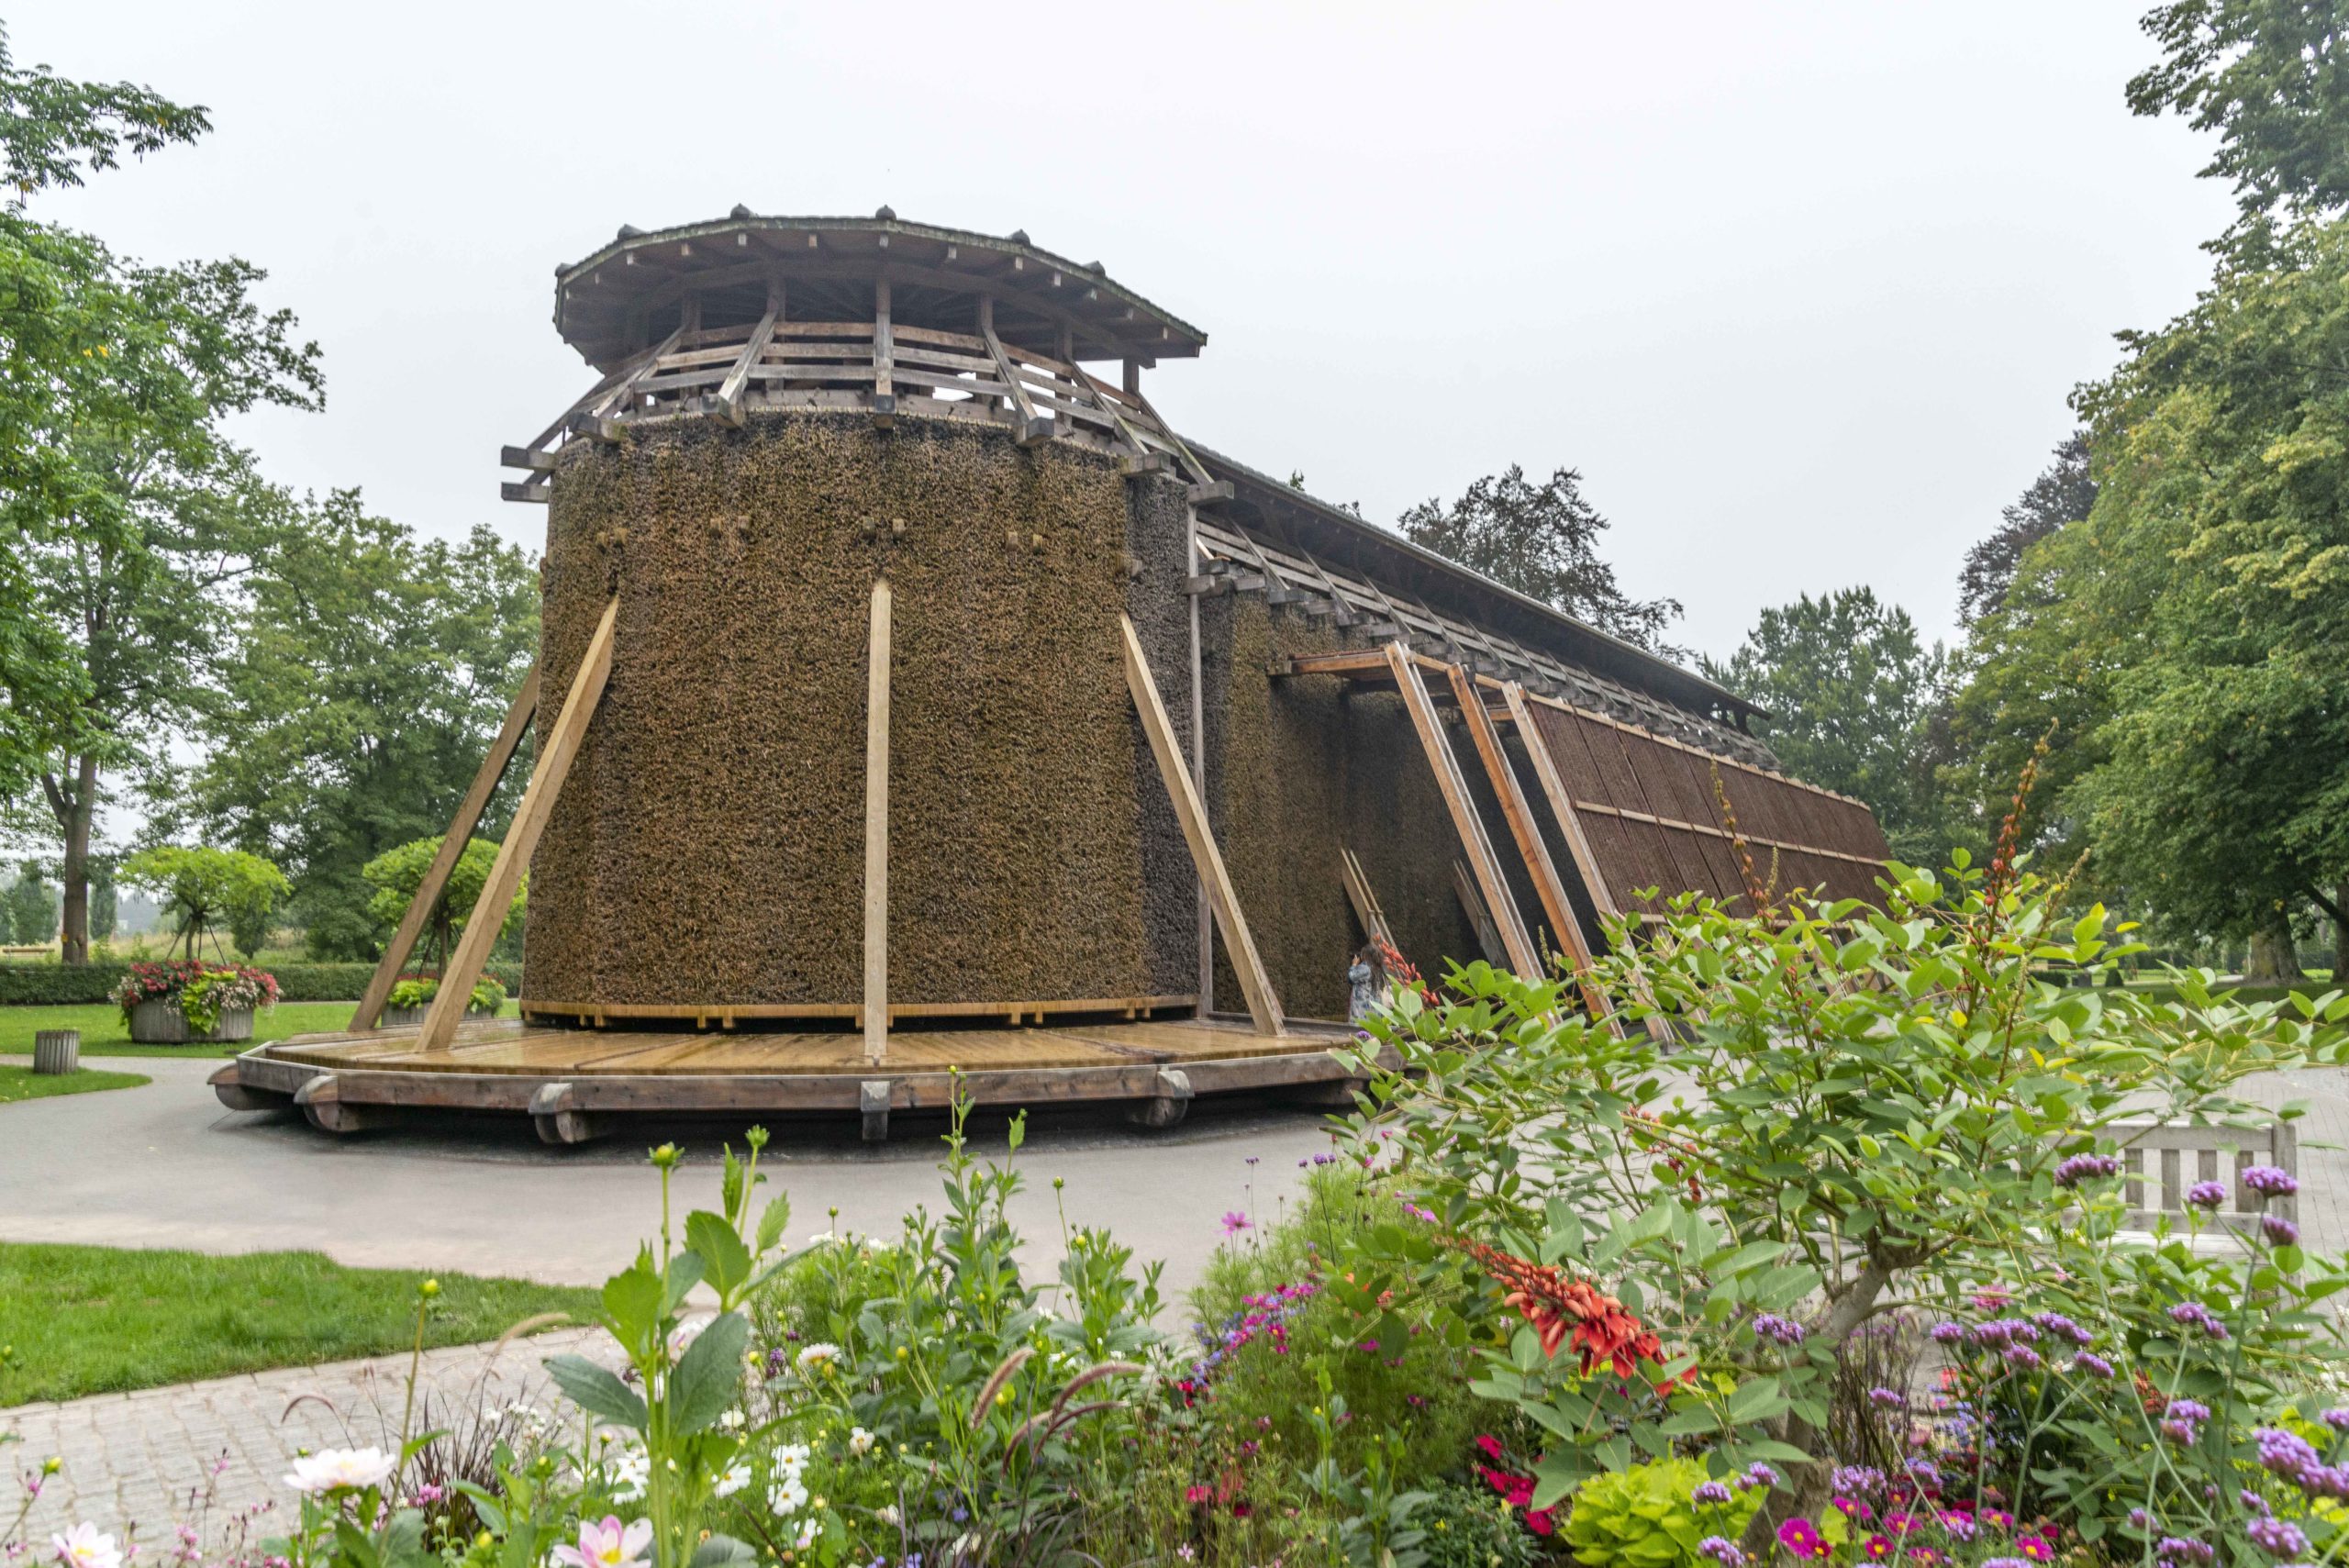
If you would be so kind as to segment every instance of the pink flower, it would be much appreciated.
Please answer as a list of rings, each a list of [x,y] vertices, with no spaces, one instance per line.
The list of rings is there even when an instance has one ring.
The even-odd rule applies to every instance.
[[[1225,1235],[1229,1236],[1252,1229],[1252,1223],[1245,1215],[1237,1211],[1230,1211],[1223,1216],[1220,1222]]]
[[[1777,1530],[1777,1540],[1796,1558],[1822,1559],[1831,1554],[1832,1549],[1824,1541],[1813,1522],[1807,1518],[1798,1516],[1784,1522]]]
[[[647,1553],[652,1540],[653,1525],[644,1518],[625,1525],[615,1516],[607,1516],[602,1522],[582,1521],[578,1546],[557,1545],[551,1555],[565,1568],[648,1568]]]

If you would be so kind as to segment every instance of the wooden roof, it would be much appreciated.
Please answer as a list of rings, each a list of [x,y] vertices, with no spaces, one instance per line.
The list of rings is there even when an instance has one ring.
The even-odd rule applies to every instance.
[[[728,217],[650,231],[623,227],[614,239],[576,263],[558,267],[554,321],[562,337],[599,370],[609,371],[674,327],[687,295],[698,295],[704,325],[758,320],[766,306],[766,284],[778,277],[796,297],[789,314],[796,319],[851,319],[869,315],[874,284],[885,275],[892,284],[894,317],[902,325],[966,332],[979,295],[996,300],[996,325],[1005,343],[1052,353],[1064,328],[1076,358],[1142,361],[1197,356],[1207,334],[1109,278],[1099,261],[1077,263],[1033,245],[1022,231],[1005,238],[900,220],[885,206],[873,217],[762,216],[738,206]]]

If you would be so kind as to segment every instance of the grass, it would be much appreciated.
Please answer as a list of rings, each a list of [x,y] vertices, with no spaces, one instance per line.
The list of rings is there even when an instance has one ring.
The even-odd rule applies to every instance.
[[[0,1244],[0,1407],[403,1351],[413,1344],[420,1272],[348,1269],[309,1251],[216,1256],[178,1251],[126,1251],[87,1246]],[[592,1290],[456,1274],[439,1274],[440,1292],[425,1328],[428,1347],[493,1340],[524,1318],[557,1310],[583,1317],[596,1298]]]
[[[143,1045],[131,1042],[120,1010],[110,1004],[0,1006],[0,1053],[29,1054],[37,1030],[75,1029],[82,1033],[82,1056],[228,1058],[256,1045],[298,1034],[340,1031],[348,1025],[357,1002],[353,1001],[282,1003],[274,1008],[255,1014],[253,1039],[245,1042],[179,1045]],[[500,1016],[518,1017],[518,1005],[509,999]]]
[[[0,1065],[0,1105],[25,1100],[139,1086],[152,1082],[143,1074],[83,1069],[70,1074],[36,1075],[29,1068]]]

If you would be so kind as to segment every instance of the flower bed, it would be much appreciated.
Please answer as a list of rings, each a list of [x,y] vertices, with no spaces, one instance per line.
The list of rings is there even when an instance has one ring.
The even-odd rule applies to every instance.
[[[276,979],[268,972],[243,965],[180,962],[132,963],[111,996],[123,1012],[133,1040],[144,1043],[182,1043],[228,1041],[250,1039],[254,1010],[274,1006],[279,995]]]

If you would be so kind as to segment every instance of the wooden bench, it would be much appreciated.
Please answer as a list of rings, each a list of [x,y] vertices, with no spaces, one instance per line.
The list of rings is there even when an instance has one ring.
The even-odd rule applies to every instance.
[[[2229,1202],[2209,1216],[2207,1225],[2240,1232],[2254,1230],[2265,1213],[2298,1222],[2297,1195],[2268,1199],[2244,1186],[2241,1173],[2249,1167],[2268,1164],[2298,1177],[2297,1132],[2291,1123],[2279,1120],[2259,1128],[2121,1123],[2108,1129],[2121,1146],[2129,1230],[2152,1230],[2165,1215],[2175,1229],[2184,1229],[2184,1193],[2194,1183],[2221,1180],[2222,1155],[2232,1151],[2232,1173],[2226,1180]],[[2148,1206],[2146,1189],[2149,1180],[2160,1187],[2160,1207]]]

